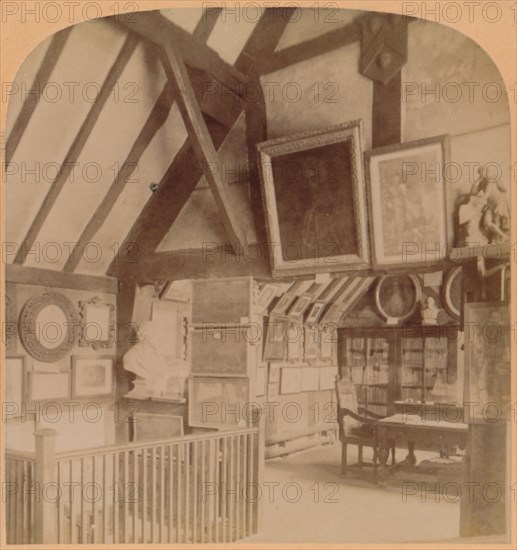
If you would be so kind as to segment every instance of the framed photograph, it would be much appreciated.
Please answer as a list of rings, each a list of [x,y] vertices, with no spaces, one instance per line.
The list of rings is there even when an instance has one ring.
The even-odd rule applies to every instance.
[[[267,371],[267,365],[258,365],[256,372],[256,397],[260,397],[266,395]]]
[[[511,348],[512,330],[510,324],[510,316],[509,305],[504,302],[465,303],[465,373],[464,377],[465,385],[465,398],[466,402],[478,403],[471,413],[475,417],[469,420],[486,420],[485,407],[489,404],[496,404],[506,414],[510,405],[511,377]]]
[[[72,356],[72,397],[75,398],[111,395],[113,390],[113,378],[112,374],[113,360],[112,356],[82,357]]]
[[[419,307],[421,299],[421,288],[419,280],[415,275],[386,275],[379,278],[375,291],[375,301],[378,311],[384,318],[388,324],[396,324],[409,319],[414,315]]]
[[[5,404],[11,404],[18,407],[18,410],[14,413],[21,413],[21,407],[22,403],[25,399],[26,385],[26,373],[25,356],[19,355],[14,356],[7,356],[5,360],[5,370],[4,374],[5,378]]]
[[[333,344],[337,344],[337,339],[338,335],[337,328],[337,323],[329,322],[321,325],[319,337],[320,339],[320,358],[329,361],[333,358]]]
[[[107,303],[97,296],[88,301],[79,301],[79,313],[81,320],[81,328],[79,340],[80,347],[90,346],[94,349],[105,348],[109,348],[114,345],[115,337],[115,304]]]
[[[304,332],[302,323],[293,322],[289,322],[287,326],[286,334],[287,346],[287,357],[289,362],[301,361],[303,356],[303,336]]]
[[[362,122],[357,120],[321,130],[306,132],[264,142],[258,145],[268,233],[274,276],[307,273],[350,270],[364,268],[369,265],[369,255],[366,214],[366,203],[362,157]]]
[[[305,294],[298,298],[289,312],[289,317],[296,318],[300,318],[308,308],[312,301],[312,296],[308,294]]]
[[[447,214],[448,193],[444,176],[444,168],[448,160],[449,139],[446,135],[374,149],[365,154],[365,162],[367,174],[368,200],[372,255],[372,263],[376,266],[407,266],[413,264],[424,265],[447,256],[448,221]]]
[[[289,394],[300,393],[302,390],[302,367],[283,367],[281,370],[280,391],[280,394]]]
[[[249,388],[249,379],[227,378],[189,377],[189,397],[188,401],[189,413],[189,426],[204,427],[208,426],[232,428],[236,425],[245,427],[248,423],[246,416],[252,415],[248,408],[250,403]],[[237,414],[230,414],[224,411],[233,411],[237,410]]]
[[[28,376],[28,399],[31,401],[44,401],[66,399],[70,397],[70,378],[69,373],[52,373],[30,372]]]
[[[274,315],[285,316],[288,309],[293,303],[297,297],[293,294],[287,293],[280,297],[280,298],[277,302],[273,307],[271,314]]]
[[[311,307],[306,317],[306,324],[310,326],[317,324],[318,320],[321,315],[326,304],[324,301],[316,301]]]
[[[278,289],[277,285],[269,284],[265,284],[258,294],[255,304],[257,309],[261,312],[265,311],[269,306],[276,296]]]
[[[320,336],[319,329],[316,325],[312,327],[306,327],[304,331],[304,360],[310,362],[319,359],[320,345]]]
[[[286,353],[287,320],[270,316],[269,319],[265,321],[265,328],[264,349],[263,360],[267,362],[272,361],[283,361],[285,357]]]

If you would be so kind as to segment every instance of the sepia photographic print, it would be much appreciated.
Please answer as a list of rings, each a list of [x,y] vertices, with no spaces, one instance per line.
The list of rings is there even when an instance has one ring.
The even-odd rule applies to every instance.
[[[517,11],[515,1],[383,0],[241,2],[2,0],[0,4],[1,88],[1,355],[0,547],[234,548],[517,548],[517,386],[515,346]]]

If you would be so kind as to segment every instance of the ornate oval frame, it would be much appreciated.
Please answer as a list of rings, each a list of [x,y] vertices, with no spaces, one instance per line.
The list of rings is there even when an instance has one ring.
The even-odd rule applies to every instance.
[[[418,278],[412,274],[401,274],[395,275],[382,275],[379,279],[375,289],[375,301],[377,309],[386,320],[394,320],[398,323],[406,320],[412,317],[418,308],[421,298],[421,287]],[[415,299],[408,312],[408,313],[400,317],[393,317],[387,313],[381,301],[380,292],[382,286],[387,279],[396,277],[411,279],[415,292]]]
[[[54,362],[64,357],[70,352],[74,345],[77,337],[79,322],[79,317],[72,303],[68,298],[61,294],[56,292],[48,291],[35,296],[28,300],[24,306],[19,319],[19,335],[24,348],[34,359],[45,362]],[[67,334],[60,345],[51,349],[47,348],[40,343],[36,337],[37,323],[37,318],[42,309],[51,305],[57,306],[62,311],[66,318],[66,328]]]
[[[463,273],[462,266],[457,266],[459,267],[455,267],[448,272],[446,276],[445,282],[442,286],[442,298],[443,304],[446,310],[449,315],[457,320],[461,320],[461,304],[458,308],[455,304],[451,293],[453,284],[457,277],[462,277]]]

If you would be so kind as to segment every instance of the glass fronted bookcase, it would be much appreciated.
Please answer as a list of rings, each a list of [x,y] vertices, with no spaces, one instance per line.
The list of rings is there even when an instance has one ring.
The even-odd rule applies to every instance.
[[[460,335],[456,325],[438,326],[413,326],[389,328],[348,328],[339,330],[338,342],[340,375],[350,378],[357,388],[358,405],[383,416],[394,414],[396,403],[427,404],[456,402],[461,383],[458,379],[457,364],[457,356]]]

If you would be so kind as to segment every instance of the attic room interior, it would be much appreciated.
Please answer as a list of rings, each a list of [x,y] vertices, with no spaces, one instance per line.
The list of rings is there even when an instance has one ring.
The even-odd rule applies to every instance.
[[[73,24],[51,35],[31,51],[11,84],[5,134],[3,244],[4,295],[3,504],[7,544],[304,543],[508,542],[514,500],[512,485],[512,400],[510,294],[511,123],[507,87],[495,63],[479,44],[449,26],[390,13],[342,9],[260,8],[239,18],[223,8],[200,7],[136,12]]]

